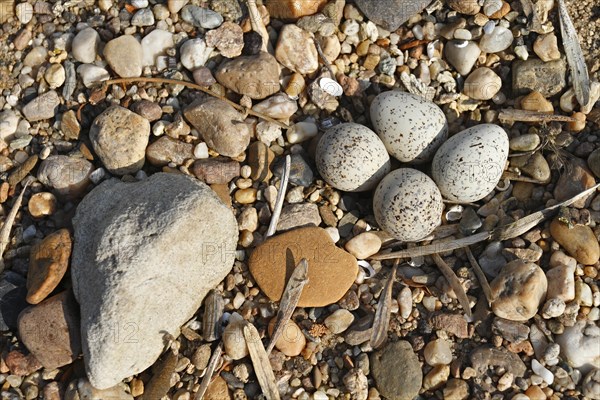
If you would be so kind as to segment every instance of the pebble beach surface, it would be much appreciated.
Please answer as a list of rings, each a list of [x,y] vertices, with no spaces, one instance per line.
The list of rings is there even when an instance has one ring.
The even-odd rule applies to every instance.
[[[600,75],[598,6],[591,1],[565,0],[589,74],[589,91],[583,105],[578,78],[570,69],[572,44],[564,41],[557,0],[375,0],[84,0],[80,1],[0,0],[0,396],[2,400],[262,399],[519,400],[600,399],[600,191]],[[279,324],[301,265],[308,267],[291,318]],[[544,218],[510,235],[506,228],[544,209]],[[480,238],[464,246],[448,246],[468,238]]]

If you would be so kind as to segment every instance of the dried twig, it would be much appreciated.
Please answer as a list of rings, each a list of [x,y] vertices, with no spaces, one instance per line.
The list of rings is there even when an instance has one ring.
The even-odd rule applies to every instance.
[[[387,334],[391,312],[392,289],[395,279],[398,262],[396,262],[392,268],[391,273],[381,294],[379,300],[373,323],[373,327],[370,339],[370,344],[373,349],[380,347],[384,343],[387,338]]]
[[[433,254],[432,257],[434,261],[450,285],[454,291],[457,297],[459,302],[465,311],[467,317],[471,318],[472,315],[468,298],[458,278],[454,272],[445,262],[438,254]]]
[[[289,129],[290,126],[261,113],[255,111],[244,107],[204,87],[191,82],[173,79],[154,77],[137,77],[135,78],[118,78],[102,82],[102,84],[121,84],[119,83],[127,84],[139,82],[142,83],[155,83],[180,85],[201,91],[211,96],[219,99],[227,103],[241,112],[244,113],[255,116],[277,125],[284,129]]]
[[[482,232],[466,237],[446,242],[437,242],[432,244],[399,251],[387,253],[379,253],[371,257],[372,260],[386,260],[390,259],[414,257],[429,255],[457,249],[472,245],[489,239],[496,240],[505,240],[514,238],[528,231],[559,209],[570,205],[582,198],[589,196],[599,188],[600,184],[598,184],[582,192],[570,199],[527,216],[514,222],[495,229],[490,232]]]
[[[582,52],[577,33],[569,15],[564,0],[558,0],[559,18],[563,45],[572,76],[573,86],[577,100],[581,106],[588,105],[590,98],[590,81],[586,63]]]
[[[222,341],[214,351],[210,359],[208,364],[198,392],[196,393],[195,400],[202,400],[203,397],[210,383],[211,383],[212,377],[217,367],[218,363],[221,358],[222,350]]]
[[[280,302],[277,318],[269,346],[267,346],[266,353],[270,354],[277,341],[283,333],[286,325],[290,319],[297,305],[302,293],[303,288],[308,282],[308,263],[306,259],[302,259],[292,273],[288,281]]]
[[[19,210],[22,203],[23,197],[28,186],[31,182],[31,179],[26,179],[23,185],[21,192],[15,201],[11,210],[7,216],[0,230],[0,273],[4,268],[4,263],[3,256],[6,249],[10,241],[10,234],[15,221],[16,216]]]
[[[279,392],[276,384],[276,380],[270,363],[268,357],[257,330],[251,323],[246,323],[243,328],[243,332],[247,345],[257,379],[264,395],[267,400],[279,400],[280,398]]]
[[[256,0],[247,0],[250,22],[251,22],[252,30],[258,33],[262,38],[262,42],[261,51],[268,52],[269,36],[265,26],[262,21],[261,15],[258,9],[256,4]]]
[[[470,247],[466,246],[465,249],[466,254],[478,280],[488,303],[488,306],[491,306],[493,299],[491,288],[485,274],[470,250]]]
[[[501,121],[508,121],[531,122],[550,122],[554,121],[563,122],[574,122],[577,120],[574,118],[569,116],[561,115],[548,114],[539,112],[522,110],[512,109],[502,109],[499,114],[498,119]]]
[[[266,239],[274,234],[276,230],[282,208],[289,179],[290,172],[291,168],[291,156],[286,154],[285,162],[283,166],[282,177],[279,190],[276,201],[271,220],[267,231],[264,237]]]

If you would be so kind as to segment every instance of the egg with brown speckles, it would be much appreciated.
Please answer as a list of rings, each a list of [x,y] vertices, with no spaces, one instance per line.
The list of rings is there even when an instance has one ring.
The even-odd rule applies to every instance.
[[[428,236],[440,224],[444,206],[441,194],[434,182],[429,176],[417,170],[409,168],[401,168],[391,172],[380,182],[375,191],[373,201],[374,216],[380,227],[399,240],[407,242],[420,240]]]
[[[414,94],[398,91],[389,91],[379,94],[373,101],[370,108],[371,119],[374,129],[382,140],[390,155],[402,162],[418,164],[430,161],[438,147],[446,140],[448,133],[448,123],[442,110],[434,103]]]
[[[390,158],[382,142],[374,132],[365,126],[354,123],[343,123],[327,130],[317,144],[315,159],[317,168],[324,180],[332,186],[340,190],[354,192],[366,191],[374,188],[377,184],[390,170]]]
[[[445,198],[456,202],[473,202],[482,199],[494,189],[500,180],[507,160],[509,149],[509,140],[505,131],[499,126],[492,124],[481,124],[462,131],[448,139],[437,151],[432,162],[432,176]]]

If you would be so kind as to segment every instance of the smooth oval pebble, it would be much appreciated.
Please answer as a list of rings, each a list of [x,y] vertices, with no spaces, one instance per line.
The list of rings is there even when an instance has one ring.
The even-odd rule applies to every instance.
[[[355,256],[357,259],[361,259],[363,260],[369,257],[378,252],[381,247],[382,242],[379,236],[372,232],[363,232],[349,240],[345,245],[345,249],[351,254]]]
[[[390,173],[382,180],[375,191],[373,201],[373,209],[375,217],[380,227],[400,241],[414,241],[422,239],[431,233],[440,223],[443,210],[443,202],[440,192],[431,178],[418,170],[407,168],[401,168]]]
[[[293,320],[288,320],[283,328],[283,332],[275,344],[275,347],[280,351],[287,356],[294,357],[300,355],[306,344],[306,339],[299,326]],[[276,319],[278,318],[272,318],[268,326],[268,331],[270,336],[272,335],[275,327]]]
[[[494,71],[486,67],[480,67],[471,73],[465,80],[464,85],[463,93],[473,99],[478,100],[490,100],[499,92],[502,86],[502,80]]]
[[[327,327],[332,333],[337,334],[341,333],[347,330],[354,320],[354,315],[349,311],[345,309],[338,309],[326,318],[325,317],[324,323]]]
[[[437,149],[448,136],[448,125],[444,113],[437,105],[411,93],[396,91],[388,91],[378,95],[373,101],[370,108],[370,115],[374,128],[390,154],[402,162],[409,162],[420,163],[429,161]]]
[[[480,200],[493,190],[499,181],[504,169],[508,157],[509,143],[507,134],[501,127],[491,124],[482,124],[467,129],[451,137],[439,148],[432,162],[432,176],[443,196],[450,200],[458,202],[474,202]]]
[[[56,211],[57,205],[57,199],[52,193],[48,192],[40,192],[32,195],[28,203],[28,209],[30,214],[35,218],[41,218],[45,216],[52,215]]]
[[[355,192],[365,191],[373,189],[377,184],[390,170],[390,160],[384,145],[377,135],[367,127],[354,123],[344,123],[328,129],[318,142],[315,159],[318,171],[326,182],[339,190]]]
[[[479,47],[482,52],[489,53],[496,53],[507,49],[512,43],[514,39],[513,33],[508,29],[502,26],[496,26],[492,32],[488,34],[484,34],[481,38],[479,43]]]

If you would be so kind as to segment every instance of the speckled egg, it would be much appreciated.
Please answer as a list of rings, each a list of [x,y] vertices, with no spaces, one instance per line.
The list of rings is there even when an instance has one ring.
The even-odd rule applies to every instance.
[[[448,134],[448,123],[442,110],[435,104],[419,96],[399,91],[389,91],[379,94],[373,101],[370,108],[371,119],[374,129],[382,140],[390,155],[402,162],[417,164],[430,161],[438,147],[444,142]]]
[[[425,174],[417,170],[409,168],[401,168],[391,172],[380,182],[375,191],[373,201],[374,216],[380,227],[399,240],[408,242],[422,239],[429,235],[441,222],[442,213],[444,208],[441,193],[431,178]]]
[[[450,200],[458,202],[474,202],[483,198],[493,190],[498,183],[504,170],[508,155],[509,147],[509,140],[505,131],[499,126],[492,124],[482,124],[464,130],[448,139],[437,151],[432,162],[432,176],[444,197]]]
[[[334,187],[340,190],[354,192],[372,190],[390,170],[390,159],[383,143],[373,131],[362,125],[354,123],[343,123],[327,130],[318,142],[315,157],[317,169],[324,180]]]

